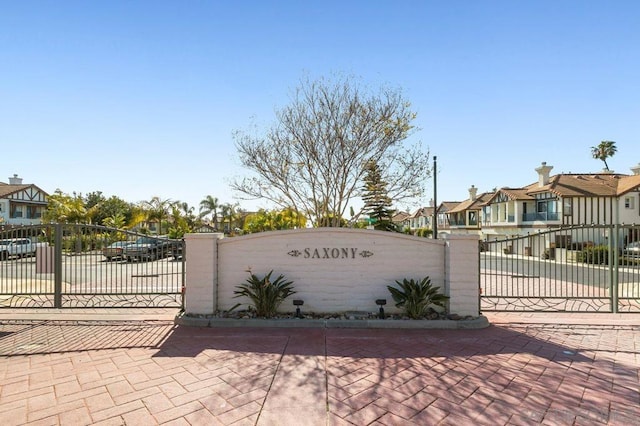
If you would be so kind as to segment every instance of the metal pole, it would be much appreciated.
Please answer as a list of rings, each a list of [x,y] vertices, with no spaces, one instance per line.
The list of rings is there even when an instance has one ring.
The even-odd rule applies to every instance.
[[[54,237],[54,308],[62,308],[62,259],[63,229],[62,224],[58,223],[54,225],[55,236]]]
[[[620,243],[619,234],[620,230],[619,205],[619,199],[615,197],[615,220],[613,228],[613,246],[609,253],[609,261],[612,273],[611,276],[611,293],[612,297],[611,301],[612,313],[618,313],[619,307],[619,274],[620,270],[619,261],[619,251]]]
[[[437,221],[438,217],[437,189],[437,158],[435,155],[433,158],[433,174],[434,196],[433,226],[433,238],[436,239],[438,238],[438,225]]]

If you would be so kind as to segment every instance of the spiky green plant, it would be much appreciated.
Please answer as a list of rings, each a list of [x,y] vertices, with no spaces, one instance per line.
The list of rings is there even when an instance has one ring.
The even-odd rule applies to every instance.
[[[237,286],[238,290],[234,291],[235,298],[242,297],[248,297],[252,302],[257,316],[269,318],[274,316],[281,303],[289,296],[296,293],[293,289],[293,282],[285,279],[284,275],[279,275],[274,281],[270,280],[273,270],[261,278],[252,273],[244,284]]]
[[[419,281],[404,278],[402,282],[396,281],[400,288],[396,288],[391,286],[387,286],[398,308],[402,308],[408,317],[414,319],[420,319],[424,317],[432,305],[439,306],[445,308],[449,297],[439,292],[439,287],[432,286],[429,276]]]

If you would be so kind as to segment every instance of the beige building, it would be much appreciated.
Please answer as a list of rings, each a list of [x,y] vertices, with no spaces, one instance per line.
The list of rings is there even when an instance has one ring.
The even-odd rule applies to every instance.
[[[10,179],[8,183],[0,182],[0,225],[27,225],[40,224],[42,215],[47,206],[47,200],[48,194],[34,184],[23,184],[23,179],[14,174]]]

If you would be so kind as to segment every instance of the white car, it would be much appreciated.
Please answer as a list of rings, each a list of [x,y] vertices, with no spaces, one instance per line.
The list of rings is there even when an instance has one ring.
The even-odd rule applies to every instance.
[[[629,243],[625,248],[623,252],[624,255],[631,257],[640,257],[640,241],[636,241],[636,242]]]
[[[46,246],[46,243],[34,243],[28,238],[15,238],[13,239],[6,239],[0,240],[0,260],[5,260],[14,257],[21,257],[34,256],[38,248]]]

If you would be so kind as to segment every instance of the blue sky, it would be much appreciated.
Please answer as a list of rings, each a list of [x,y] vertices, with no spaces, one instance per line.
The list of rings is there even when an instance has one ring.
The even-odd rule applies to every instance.
[[[253,123],[266,127],[275,121],[274,111],[288,103],[293,90],[305,76],[354,75],[372,87],[385,85],[400,89],[418,114],[415,124],[421,129],[412,136],[438,157],[438,200],[465,200],[471,184],[483,191],[505,186],[522,186],[538,180],[534,170],[543,160],[555,167],[552,173],[600,171],[603,163],[591,157],[589,148],[604,140],[616,140],[619,153],[608,161],[611,169],[625,174],[640,161],[640,2],[634,1],[208,1],[98,1],[4,1],[0,13],[0,182],[15,174],[51,193],[58,188],[67,193],[101,191],[135,203],[155,196],[197,204],[208,194],[227,202],[235,202],[228,178],[248,174],[237,161],[232,132],[249,129]],[[270,207],[262,202],[240,202],[244,208]],[[431,188],[423,203],[433,196]]]

